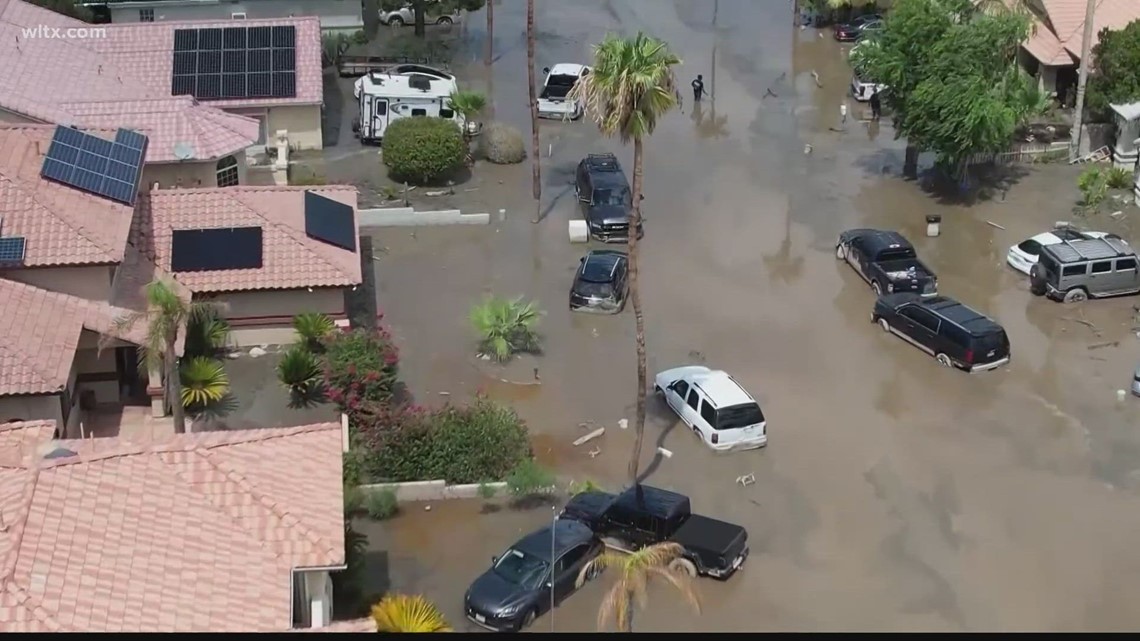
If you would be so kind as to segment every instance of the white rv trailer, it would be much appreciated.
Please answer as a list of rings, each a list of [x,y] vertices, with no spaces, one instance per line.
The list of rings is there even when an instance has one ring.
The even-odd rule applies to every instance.
[[[419,116],[438,117],[455,121],[458,127],[467,126],[462,117],[449,108],[449,97],[458,90],[454,76],[431,68],[402,65],[387,72],[371,72],[358,79],[354,86],[354,94],[358,101],[358,135],[362,142],[377,143],[381,141],[388,126],[398,118]]]

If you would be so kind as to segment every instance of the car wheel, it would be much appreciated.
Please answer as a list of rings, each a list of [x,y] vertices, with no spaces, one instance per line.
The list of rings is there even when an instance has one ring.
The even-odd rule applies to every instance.
[[[697,569],[695,565],[687,559],[679,558],[674,560],[668,565],[671,571],[683,574],[691,578],[695,578],[697,575]]]
[[[880,318],[878,322],[880,326],[883,331],[889,333],[891,329],[890,325],[886,319]]]
[[[520,624],[519,630],[530,627],[534,622],[537,617],[537,609],[532,609],[525,616]]]
[[[847,256],[847,250],[845,246],[841,244],[836,246],[836,258],[839,260],[846,260]]]
[[[602,569],[600,565],[595,564],[590,566],[586,573],[584,577],[586,581],[592,581],[602,574]]]
[[[654,385],[654,391],[655,395],[661,396],[663,397],[664,396],[664,392],[662,388],[658,385]]]
[[[873,291],[876,296],[882,296],[882,289],[880,285],[877,281],[872,281],[871,286]]]
[[[943,353],[939,353],[936,357],[936,361],[943,367],[952,367],[953,365],[951,360],[947,355]]]
[[[440,17],[437,21],[437,25],[450,25],[454,22],[451,17],[443,16],[445,17]]]
[[[1082,288],[1075,288],[1068,291],[1065,295],[1063,301],[1066,303],[1073,303],[1086,301],[1088,297],[1087,291]]]
[[[391,17],[388,22],[388,26],[398,28],[404,26],[404,21],[401,16],[396,15]]]

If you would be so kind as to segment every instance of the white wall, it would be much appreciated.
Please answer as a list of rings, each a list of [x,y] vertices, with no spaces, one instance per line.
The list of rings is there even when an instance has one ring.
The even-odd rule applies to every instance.
[[[305,289],[225,293],[214,296],[209,299],[221,304],[231,325],[231,337],[238,347],[268,344],[291,344],[296,338],[291,325],[293,316],[306,312],[319,312],[336,319],[345,317],[344,290],[340,288],[323,288],[310,292]]]
[[[276,132],[280,130],[287,130],[290,149],[318,150],[323,148],[321,125],[321,107],[317,105],[301,105],[299,106],[275,107],[268,109],[268,121],[267,125],[269,141],[275,140]]]
[[[208,188],[217,186],[217,160],[203,162],[166,163],[158,164],[145,164],[140,189],[144,193],[149,192],[155,182],[159,183],[159,188],[166,189],[178,187],[189,188],[203,187]],[[246,184],[246,159],[244,150],[232,154],[238,162],[239,184]]]
[[[302,577],[304,599],[301,600],[309,605],[309,616],[308,620],[311,628],[321,628],[331,624],[333,589],[328,571],[305,571],[298,574]]]
[[[0,277],[35,286],[50,291],[72,295],[95,301],[109,301],[114,270],[113,266],[103,265],[100,266],[27,268],[0,271]]]
[[[246,13],[246,19],[280,18],[294,16],[319,16],[323,29],[361,29],[363,25],[362,16],[362,4],[360,0],[236,0],[229,2],[202,0],[187,1],[167,0],[152,2],[133,2],[123,5],[113,3],[109,5],[113,23],[131,23],[140,21],[140,9],[153,9],[154,21],[208,20],[231,19],[232,13]]]

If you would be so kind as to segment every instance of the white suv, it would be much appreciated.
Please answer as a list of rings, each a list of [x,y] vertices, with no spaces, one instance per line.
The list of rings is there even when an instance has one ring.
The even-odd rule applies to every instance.
[[[765,446],[767,442],[765,418],[758,403],[726,372],[701,366],[685,366],[667,370],[655,376],[655,390],[678,415],[685,424],[711,449],[721,451],[754,449]]]

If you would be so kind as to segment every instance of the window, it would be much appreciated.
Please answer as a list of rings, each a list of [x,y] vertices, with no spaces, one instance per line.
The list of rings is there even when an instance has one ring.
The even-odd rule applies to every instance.
[[[1134,258],[1124,258],[1116,260],[1116,271],[1135,271],[1137,268],[1137,260]]]
[[[692,409],[697,410],[699,402],[699,395],[696,389],[691,389],[688,395],[687,403]]]
[[[709,426],[716,426],[716,411],[706,399],[701,406],[701,417],[707,422]]]
[[[139,22],[155,22],[154,8],[148,9],[139,9]]]
[[[583,544],[565,553],[562,558],[558,560],[555,571],[555,575],[559,576],[568,571],[574,569],[576,565],[585,555],[589,548]]]
[[[239,173],[237,159],[233,156],[227,156],[218,161],[216,168],[216,182],[218,187],[222,187],[235,186],[239,184]]]
[[[242,12],[235,12],[231,14],[231,19],[238,20],[242,20],[246,19],[246,13]]]
[[[426,109],[422,108],[413,108],[411,111],[411,115],[414,117],[422,117],[427,115]]]
[[[900,315],[913,321],[918,325],[933,332],[937,332],[940,324],[939,319],[928,312],[915,306],[908,306],[901,311]]]
[[[1041,249],[1041,244],[1034,240],[1025,240],[1017,246],[1019,250],[1030,256],[1038,256]]]
[[[717,413],[717,422],[714,429],[721,430],[737,429],[756,425],[765,422],[763,414],[758,404],[754,402],[720,409]]]
[[[1087,266],[1086,264],[1074,265],[1064,266],[1062,270],[1062,277],[1068,277],[1081,276],[1086,274]]]
[[[379,101],[375,103],[375,115],[380,116],[386,115],[388,106],[388,103],[384,101]]]
[[[451,109],[445,108],[441,108],[439,113],[439,117],[445,119],[451,119],[455,116],[455,112]]]
[[[681,398],[685,398],[688,393],[689,389],[687,382],[683,381],[678,381],[673,384],[673,389]]]
[[[1091,273],[1096,274],[1112,272],[1112,261],[1099,261],[1091,264]]]

